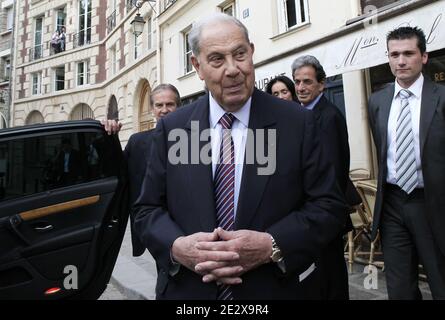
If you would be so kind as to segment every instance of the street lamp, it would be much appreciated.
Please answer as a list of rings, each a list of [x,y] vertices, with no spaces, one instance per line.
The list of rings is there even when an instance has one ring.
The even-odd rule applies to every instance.
[[[138,12],[135,17],[131,23],[132,29],[133,34],[137,37],[141,34],[142,34],[144,28],[145,22],[141,15],[139,13],[139,9],[142,7],[143,3],[148,2],[154,11],[154,9],[151,3],[152,2],[156,2],[156,0],[138,0],[133,2],[134,6],[138,9]]]
[[[132,31],[135,36],[138,37],[143,31],[145,22],[144,20],[139,13],[137,13],[134,19],[131,23],[132,27]]]

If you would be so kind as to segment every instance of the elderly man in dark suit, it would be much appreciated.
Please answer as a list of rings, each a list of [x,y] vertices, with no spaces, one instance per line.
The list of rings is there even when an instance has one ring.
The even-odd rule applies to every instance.
[[[154,129],[136,133],[131,136],[126,146],[124,153],[127,160],[128,171],[130,186],[130,204],[134,204],[141,190],[142,184],[146,169],[152,142]],[[176,109],[181,104],[179,92],[176,87],[170,84],[160,84],[153,89],[150,95],[150,104],[153,110],[153,113],[157,121]],[[141,256],[146,249],[135,234],[134,230],[134,215],[130,214],[130,218],[132,231],[132,238],[133,256]]]
[[[423,265],[433,297],[437,299],[445,299],[445,135],[445,88],[423,77],[422,70],[428,59],[425,36],[422,30],[416,27],[401,27],[390,32],[387,37],[389,64],[392,72],[396,78],[395,83],[373,94],[369,101],[369,120],[377,150],[379,167],[377,197],[374,212],[373,239],[380,228],[382,240],[388,293],[390,299],[422,299],[418,284],[418,269],[419,261]]]
[[[196,23],[188,36],[193,53],[192,62],[200,78],[204,81],[209,92],[197,101],[160,120],[157,126],[152,151],[141,194],[135,205],[137,231],[158,264],[157,299],[295,299],[314,298],[306,284],[310,281],[313,262],[322,250],[345,226],[343,197],[336,186],[333,164],[321,156],[316,125],[312,113],[296,108],[294,103],[278,99],[254,88],[253,47],[244,25],[232,16],[216,13]]]
[[[335,168],[336,180],[348,204],[352,206],[360,203],[360,198],[349,177],[350,154],[346,121],[340,110],[325,97],[323,93],[325,87],[326,75],[321,63],[313,56],[306,55],[298,58],[292,64],[292,74],[294,79],[297,96],[302,106],[306,109],[313,111],[321,133],[323,154],[333,160]],[[343,234],[353,229],[349,214],[349,210],[345,210],[344,213],[347,225],[343,232],[339,232],[334,240],[325,249],[317,265],[320,273],[322,298],[332,300],[349,299],[348,276],[344,253]]]

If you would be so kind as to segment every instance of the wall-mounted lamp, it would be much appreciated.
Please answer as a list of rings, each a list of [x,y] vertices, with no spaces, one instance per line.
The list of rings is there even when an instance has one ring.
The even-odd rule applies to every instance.
[[[139,13],[139,9],[142,7],[143,3],[148,2],[154,11],[154,9],[151,3],[152,2],[156,3],[156,0],[138,0],[133,2],[134,6],[138,9],[138,12],[135,17],[131,23],[133,33],[136,37],[142,34],[144,28],[145,22],[141,15]]]

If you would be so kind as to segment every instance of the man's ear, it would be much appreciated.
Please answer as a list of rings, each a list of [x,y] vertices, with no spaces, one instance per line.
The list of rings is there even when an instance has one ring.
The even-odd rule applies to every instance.
[[[255,47],[253,43],[250,43],[250,45],[252,52],[252,56],[255,50]]]
[[[319,84],[320,84],[320,93],[324,91],[326,82],[326,80],[322,80]]]
[[[199,76],[201,80],[204,80],[202,76],[201,77],[200,68],[200,64],[198,60],[198,58],[193,55],[191,57],[191,62]]]
[[[428,61],[428,57],[429,57],[427,52],[425,52],[422,56],[422,61],[423,65],[426,65]]]

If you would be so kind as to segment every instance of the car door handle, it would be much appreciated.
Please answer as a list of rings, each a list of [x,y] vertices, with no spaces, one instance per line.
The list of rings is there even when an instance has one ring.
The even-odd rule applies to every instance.
[[[12,230],[25,244],[30,245],[30,243],[26,237],[22,233],[18,228],[20,224],[24,221],[28,221],[41,218],[47,216],[58,213],[91,205],[100,202],[100,195],[96,195],[94,196],[88,197],[70,201],[31,210],[0,219],[0,228],[5,224],[9,225]],[[40,232],[45,232],[52,229],[50,228],[46,229]]]
[[[54,228],[53,225],[49,224],[50,225],[42,226],[35,226],[34,229],[35,231],[40,232],[44,232],[52,230]]]

